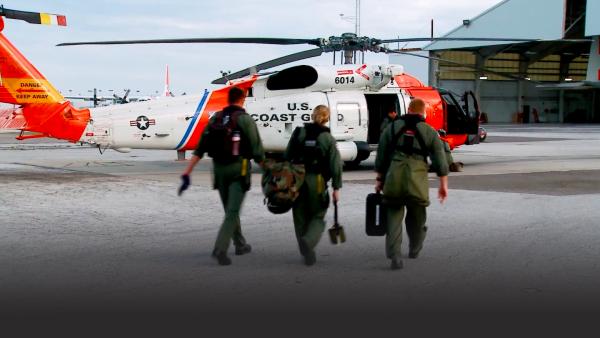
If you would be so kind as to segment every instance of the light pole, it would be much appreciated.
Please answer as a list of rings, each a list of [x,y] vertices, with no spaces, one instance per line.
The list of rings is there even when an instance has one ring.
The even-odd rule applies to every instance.
[[[356,0],[355,9],[355,16],[346,16],[342,13],[339,14],[340,18],[345,21],[354,23],[355,27],[355,33],[358,37],[360,34],[360,0]]]
[[[341,19],[350,22],[354,22],[355,28],[355,36],[359,37],[360,33],[360,0],[356,0],[355,5],[355,16],[346,16],[342,13],[339,14]],[[344,50],[341,57],[345,63],[357,63],[357,52],[355,51]],[[364,64],[364,52],[362,52],[362,60]],[[334,65],[335,63],[335,51],[334,53]]]

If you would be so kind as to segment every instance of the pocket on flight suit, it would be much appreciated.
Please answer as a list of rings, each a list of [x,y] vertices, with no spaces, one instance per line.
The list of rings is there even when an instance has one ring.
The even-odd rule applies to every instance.
[[[246,192],[250,190],[251,186],[251,162],[247,159],[242,159],[240,173],[242,185],[242,189]]]
[[[427,165],[423,161],[411,158],[409,164],[411,168],[410,173],[410,178],[407,185],[407,193],[409,197],[410,195],[409,201],[417,205],[426,206],[430,205],[429,197],[429,193],[428,170]]]
[[[407,163],[405,159],[399,160],[394,159],[391,163],[389,168],[386,174],[383,189],[383,194],[386,199],[403,199],[407,197],[407,193],[406,184],[410,176],[410,168]]]
[[[383,189],[384,200],[388,205],[392,205],[396,204],[400,205],[411,204],[429,206],[428,175],[427,166],[424,161],[412,158],[404,158],[400,159],[393,159],[386,175],[385,182]]]
[[[317,193],[319,197],[320,206],[323,208],[328,208],[330,201],[327,184],[324,179],[324,178],[320,173],[317,177],[316,181]]]
[[[329,194],[327,190],[326,190],[321,194],[320,199],[320,204],[322,208],[328,208],[330,203],[330,198]]]

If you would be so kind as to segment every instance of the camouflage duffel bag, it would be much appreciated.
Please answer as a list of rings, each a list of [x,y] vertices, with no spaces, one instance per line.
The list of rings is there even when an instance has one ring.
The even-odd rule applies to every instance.
[[[262,180],[262,188],[265,199],[265,203],[269,211],[275,214],[281,214],[285,213],[291,209],[295,200],[299,195],[301,186],[304,183],[305,171],[304,165],[295,164],[285,161],[277,161],[270,159],[264,161]]]

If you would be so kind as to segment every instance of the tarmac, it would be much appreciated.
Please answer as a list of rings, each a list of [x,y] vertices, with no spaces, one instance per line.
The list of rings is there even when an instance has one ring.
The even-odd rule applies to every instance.
[[[223,213],[217,194],[211,187],[210,160],[202,160],[192,177],[192,186],[181,198],[176,195],[179,177],[187,163],[176,161],[176,151],[135,150],[125,155],[108,149],[102,156],[96,148],[48,140],[15,141],[14,134],[0,133],[0,312],[20,316],[37,313],[234,311],[245,312],[364,312],[393,311],[419,313],[444,313],[493,311],[598,312],[600,308],[600,228],[600,125],[489,125],[487,142],[457,149],[453,157],[465,164],[464,172],[451,174],[449,199],[442,205],[438,204],[435,175],[430,176],[432,205],[428,208],[428,235],[422,255],[415,261],[404,257],[404,270],[390,271],[384,252],[384,238],[365,236],[365,197],[374,187],[373,156],[357,169],[344,172],[344,186],[341,192],[340,222],[345,228],[348,242],[334,247],[325,235],[317,248],[317,265],[308,268],[303,264],[295,241],[291,214],[273,215],[266,210],[259,184],[260,174],[254,169],[252,190],[247,195],[242,213],[242,229],[253,250],[250,255],[234,256],[231,249],[232,266],[220,267],[210,256]],[[331,207],[326,221],[333,224],[333,211]]]

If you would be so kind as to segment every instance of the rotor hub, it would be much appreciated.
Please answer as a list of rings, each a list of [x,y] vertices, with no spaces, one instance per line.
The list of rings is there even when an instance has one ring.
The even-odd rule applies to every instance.
[[[324,52],[341,51],[363,51],[380,52],[381,50],[380,43],[381,45],[381,40],[365,37],[360,37],[353,33],[345,33],[340,36],[331,36],[327,39],[323,39],[320,46]]]

